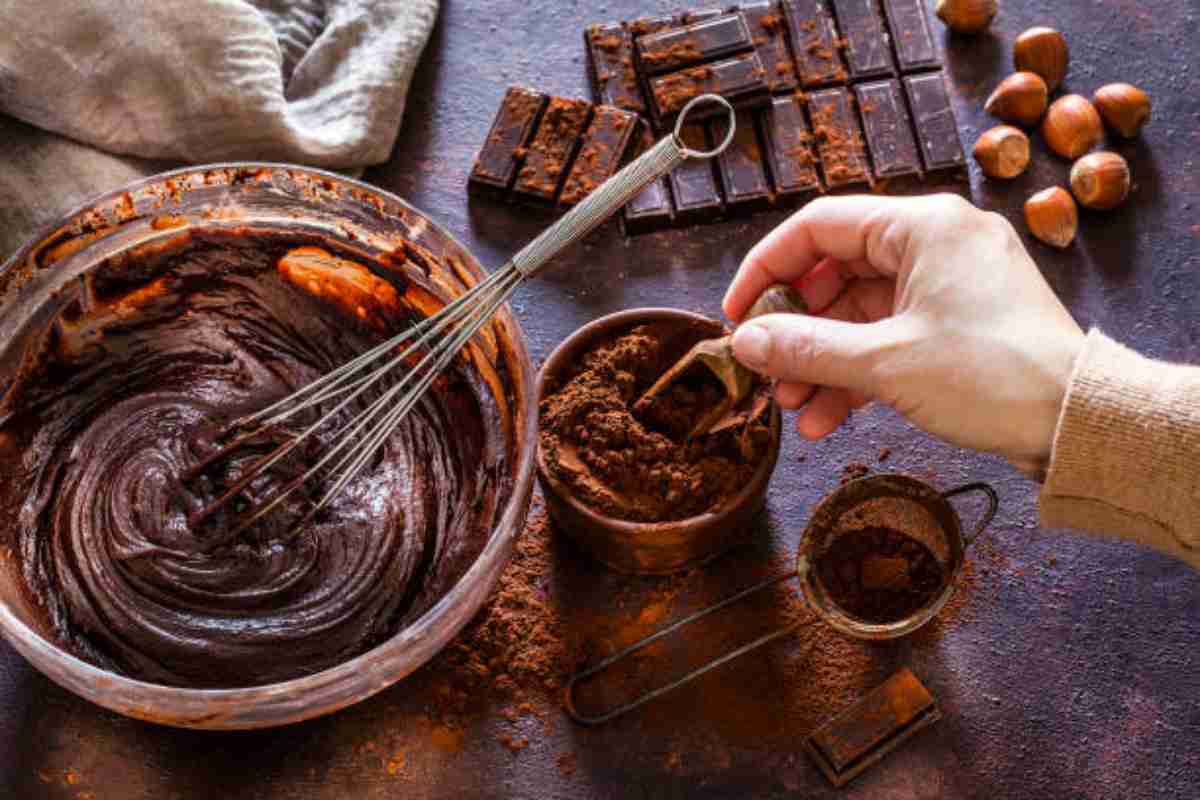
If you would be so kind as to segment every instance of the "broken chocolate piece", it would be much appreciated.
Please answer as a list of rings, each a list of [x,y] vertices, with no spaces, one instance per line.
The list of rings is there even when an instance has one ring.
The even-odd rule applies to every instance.
[[[775,93],[794,90],[797,85],[795,66],[787,40],[784,19],[778,5],[773,2],[757,2],[741,6],[740,10],[750,34],[751,39],[765,70],[769,91]]]
[[[743,18],[738,14],[725,14],[688,25],[638,37],[636,41],[639,63],[645,75],[653,75],[668,72],[687,66],[711,61],[751,49],[752,45],[749,31]]]
[[[486,139],[473,166],[468,183],[469,189],[504,194],[510,189],[524,156],[524,152],[542,110],[547,102],[547,97],[533,90],[521,87],[510,87],[506,93]]]
[[[884,6],[891,31],[891,38],[897,61],[902,72],[906,72],[940,66],[940,59],[936,48],[925,5],[925,0],[884,0]]]
[[[927,172],[960,167],[965,164],[965,158],[942,72],[940,70],[932,73],[905,77],[904,84],[909,100],[918,141]]]
[[[553,96],[549,102],[527,151],[525,161],[518,174],[513,193],[536,203],[553,204],[570,166],[580,136],[588,122],[592,106],[587,101]]]
[[[851,78],[858,79],[894,74],[888,36],[876,0],[831,0],[846,44],[846,60]]]
[[[765,71],[756,53],[748,53],[736,58],[686,69],[660,76],[651,80],[651,92],[657,117],[665,127],[690,100],[707,93],[718,94],[733,103],[745,106],[768,97]],[[714,103],[704,109],[707,114],[722,113],[720,107]]]
[[[833,20],[822,0],[783,0],[782,8],[789,31],[801,84],[807,88],[845,80],[847,73],[839,50]]]
[[[722,213],[722,200],[710,161],[702,159],[687,159],[669,174],[674,197],[677,221],[686,223],[716,219]],[[704,126],[697,123],[690,123],[683,128],[683,137],[690,147],[708,148]]]
[[[629,202],[624,210],[623,221],[626,235],[631,236],[663,229],[670,226],[673,220],[671,198],[667,184],[669,178],[663,177],[650,184]],[[641,128],[641,140],[637,149],[639,155],[653,146],[655,139],[648,126],[643,124]]]
[[[591,25],[585,32],[585,39],[588,49],[595,96],[601,104],[613,106],[638,113],[644,113],[647,108],[634,62],[634,47],[632,33],[619,23]]]
[[[842,88],[835,88],[813,93],[808,96],[809,108],[827,187],[836,188],[868,181],[869,175],[860,127],[847,90]]]
[[[582,140],[569,175],[563,187],[560,201],[564,206],[574,205],[582,200],[617,171],[622,162],[636,131],[638,117],[632,113],[608,106],[601,106],[596,108],[593,118]]]
[[[862,117],[866,141],[875,177],[879,179],[920,173],[921,164],[913,134],[910,120],[898,81],[893,79],[858,85],[855,91]]]
[[[771,203],[771,189],[753,118],[749,112],[740,109],[736,115],[736,126],[733,140],[725,151],[717,158],[727,206],[731,211],[748,211],[764,208]],[[711,140],[714,146],[723,141],[728,133],[728,118],[722,117],[711,121]]]
[[[777,198],[783,199],[821,189],[817,168],[812,136],[804,116],[801,98],[792,95],[775,98],[769,107],[764,110],[762,117],[766,153]]]
[[[836,786],[842,786],[888,754],[916,733],[940,719],[940,711],[932,695],[910,670],[906,668],[898,672],[852,707],[821,727],[805,741],[805,747],[824,774]]]

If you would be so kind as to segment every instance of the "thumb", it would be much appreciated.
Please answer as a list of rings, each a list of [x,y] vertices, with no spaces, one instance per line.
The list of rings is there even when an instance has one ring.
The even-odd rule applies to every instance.
[[[853,323],[799,314],[770,314],[740,325],[733,336],[732,345],[735,357],[745,366],[764,375],[790,383],[810,384],[848,389],[871,395],[876,394],[875,368],[883,357],[894,350],[902,341],[897,318],[889,318],[873,323]]]

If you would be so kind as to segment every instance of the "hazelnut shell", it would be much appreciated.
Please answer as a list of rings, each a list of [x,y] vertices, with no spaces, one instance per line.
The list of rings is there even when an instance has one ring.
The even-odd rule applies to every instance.
[[[1068,69],[1069,57],[1068,47],[1065,39],[1061,33],[1054,29],[1046,27],[1035,27],[1025,31],[1014,41],[1014,64],[1017,70],[1034,72],[1044,79],[1050,91],[1054,91],[1060,87]]]
[[[1051,187],[1030,197],[1026,202],[1024,207],[1026,222],[1032,234],[1043,243],[1062,249],[1068,247],[1074,239],[1078,228],[1078,212],[1076,204],[1070,193],[1060,187]]]
[[[1028,127],[1034,127],[1042,117],[1047,109],[1049,93],[1046,83],[1039,75],[1031,72],[1018,72],[1004,79],[995,89],[985,104],[986,111],[996,117],[1008,123]]]
[[[1079,204],[1090,209],[1107,210],[1115,208],[1125,201],[1130,191],[1131,179],[1129,166],[1125,159],[1118,154],[1110,152],[1097,152],[1085,156],[1077,161],[1072,168],[1070,178],[1072,190]]]
[[[1109,127],[1125,138],[1135,138],[1151,116],[1151,102],[1147,93],[1129,83],[1113,83],[1100,88],[1094,94],[1093,101],[1098,111]]]
[[[1041,130],[1047,144],[1052,151],[1065,158],[1075,159],[1086,153],[1103,139],[1103,126],[1099,114],[1090,101],[1079,95],[1065,95],[1051,104],[1043,120]]]
[[[980,32],[988,27],[998,11],[998,0],[938,0],[935,11],[939,19],[957,33],[970,34]]]
[[[991,178],[1002,179],[1012,179],[1024,172],[1030,162],[1030,142],[1024,132],[1013,126],[1001,125],[987,131],[979,138],[972,153],[985,175]]]

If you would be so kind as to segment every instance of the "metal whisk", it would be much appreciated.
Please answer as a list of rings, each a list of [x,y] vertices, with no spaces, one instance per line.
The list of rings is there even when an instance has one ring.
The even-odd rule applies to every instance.
[[[320,429],[336,420],[343,410],[403,364],[425,350],[412,368],[333,435],[334,445],[302,473],[257,505],[251,507],[222,539],[232,539],[325,469],[337,478],[297,526],[303,526],[332,501],[364,467],[468,341],[487,323],[523,280],[538,273],[563,250],[587,235],[654,181],[689,158],[710,159],[725,151],[735,135],[734,109],[725,99],[711,94],[694,98],[680,113],[674,131],[604,183],[485,280],[438,312],[268,407],[233,422],[217,435],[220,440],[240,430],[246,431],[193,467],[182,480],[192,480],[236,449],[299,414],[336,399],[336,404],[284,443],[257,461],[220,497],[190,517],[194,527],[233,501],[258,477],[291,453]],[[726,139],[711,151],[697,151],[686,146],[681,136],[685,121],[699,103],[719,103],[730,117]],[[403,350],[379,364],[384,356],[402,346]]]

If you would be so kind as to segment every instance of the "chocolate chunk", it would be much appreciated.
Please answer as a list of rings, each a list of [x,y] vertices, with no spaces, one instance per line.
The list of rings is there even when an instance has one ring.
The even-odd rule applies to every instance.
[[[832,17],[821,0],[783,0],[782,8],[789,30],[801,83],[806,88],[845,80],[847,73],[839,50]]]
[[[877,179],[920,173],[921,166],[911,124],[898,81],[894,79],[857,85],[855,91],[862,117],[867,146],[872,161],[874,174]]]
[[[513,191],[524,199],[539,203],[553,203],[569,169],[579,139],[591,115],[591,104],[582,100],[551,97],[537,130],[527,149],[526,159],[517,177]]]
[[[932,73],[906,77],[904,83],[912,112],[917,137],[927,172],[964,166],[965,158],[959,137],[956,120],[951,105],[941,70]]]
[[[670,226],[673,219],[672,207],[667,178],[663,177],[650,184],[626,205],[623,218],[626,235],[632,236],[659,230]],[[639,155],[652,147],[655,141],[653,134],[647,125],[641,123],[640,141],[637,150]]]
[[[751,49],[752,45],[749,32],[745,22],[739,14],[725,14],[681,27],[637,37],[636,44],[640,67],[646,75],[662,74],[687,66],[711,61]]]
[[[618,170],[623,160],[636,131],[638,118],[635,114],[608,106],[600,106],[595,109],[595,113],[582,141],[560,198],[560,203],[564,205],[574,205],[583,199]]]
[[[548,100],[545,95],[523,87],[510,87],[505,94],[487,137],[478,155],[469,177],[468,186],[473,191],[480,191],[506,193],[511,186],[524,157],[525,150],[541,112]]]
[[[925,0],[882,0],[891,30],[891,38],[897,60],[902,72],[941,66],[925,6]]]
[[[808,98],[810,113],[827,186],[834,188],[868,181],[869,176],[860,127],[847,90],[842,88],[834,88],[810,94]]]
[[[898,672],[852,707],[820,728],[805,741],[805,748],[829,780],[836,786],[842,786],[918,732],[937,721],[941,715],[935,700],[928,690],[906,667]]]
[[[720,216],[722,209],[722,201],[710,161],[701,159],[687,159],[669,174],[675,202],[676,218],[678,222],[686,223],[710,220]],[[690,123],[683,128],[684,140],[692,147],[699,149],[708,149],[704,126],[697,123]]]
[[[719,94],[731,102],[745,106],[768,97],[766,75],[757,53],[748,53],[736,58],[686,69],[660,76],[651,80],[651,94],[653,98],[657,117],[664,126],[692,99],[706,93]],[[705,108],[705,114],[721,113],[721,109],[715,104]]]
[[[595,96],[599,103],[643,114],[647,108],[635,67],[633,37],[630,31],[619,23],[590,26],[585,32],[585,39],[588,49]]]
[[[787,40],[784,19],[777,2],[758,2],[744,5],[740,9],[754,46],[766,71],[768,87],[772,93],[795,90],[797,84],[795,65]]]
[[[877,5],[877,0],[831,0],[846,44],[846,57],[851,79],[857,79],[894,74],[888,35]]]
[[[782,199],[820,189],[820,181],[817,170],[812,138],[805,118],[800,98],[791,95],[777,98],[762,113],[763,132],[767,156],[776,196]]]
[[[752,113],[740,109],[736,115],[736,128],[733,140],[728,147],[718,158],[718,165],[723,184],[726,203],[730,211],[749,211],[766,207],[771,203],[771,189]],[[711,140],[714,146],[723,141],[728,132],[728,117],[721,117],[710,122]]]

